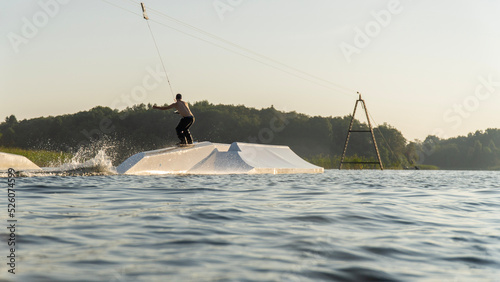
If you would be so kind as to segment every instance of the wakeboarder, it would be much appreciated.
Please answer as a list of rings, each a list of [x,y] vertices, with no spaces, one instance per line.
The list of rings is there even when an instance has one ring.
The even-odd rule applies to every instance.
[[[177,93],[176,97],[176,102],[168,106],[161,107],[154,105],[152,109],[167,110],[175,108],[177,112],[176,113],[180,114],[182,117],[178,124],[176,128],[177,135],[180,141],[177,145],[182,146],[188,144],[193,144],[193,140],[191,135],[189,129],[193,123],[194,123],[195,119],[191,111],[187,102],[182,101],[182,95]]]

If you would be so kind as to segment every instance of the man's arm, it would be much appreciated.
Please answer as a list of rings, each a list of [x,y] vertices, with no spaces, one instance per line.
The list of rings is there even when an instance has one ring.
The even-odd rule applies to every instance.
[[[168,106],[162,107],[160,107],[155,105],[154,104],[153,109],[166,110],[170,109],[175,107],[176,103],[174,103]]]

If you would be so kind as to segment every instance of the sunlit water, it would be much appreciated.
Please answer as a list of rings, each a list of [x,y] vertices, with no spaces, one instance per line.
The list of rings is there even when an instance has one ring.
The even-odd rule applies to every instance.
[[[331,170],[323,174],[275,175],[239,175],[199,176],[195,175],[137,176],[112,175],[98,176],[54,176],[17,178],[17,248],[16,275],[7,273],[6,262],[8,233],[4,227],[0,232],[2,240],[0,280],[15,281],[321,281],[500,281],[500,173],[472,171],[346,171]],[[7,212],[1,209],[2,224],[6,224]],[[2,202],[6,203],[7,196],[4,192]],[[6,188],[6,178],[0,178]]]

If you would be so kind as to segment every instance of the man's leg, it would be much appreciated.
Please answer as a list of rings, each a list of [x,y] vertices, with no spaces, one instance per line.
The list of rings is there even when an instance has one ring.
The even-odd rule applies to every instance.
[[[184,133],[185,124],[185,120],[183,117],[179,122],[179,123],[175,129],[176,129],[177,135],[179,139],[181,144],[186,144],[186,137]]]
[[[193,144],[193,140],[191,135],[189,129],[194,122],[194,116],[193,118],[189,118],[189,122],[186,126],[184,132],[185,137],[187,142],[187,144]]]

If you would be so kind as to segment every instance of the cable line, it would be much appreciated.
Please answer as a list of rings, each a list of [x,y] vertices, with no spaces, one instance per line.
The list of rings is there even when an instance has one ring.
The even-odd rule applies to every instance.
[[[356,94],[354,90],[332,82],[301,70],[278,61],[274,59],[256,52],[252,50],[232,42],[218,36],[205,31],[198,28],[189,24],[183,22],[154,9],[149,9],[168,19],[182,25],[195,30],[196,31],[227,44],[234,47],[242,50],[252,54],[263,59],[265,59],[282,66],[305,75],[312,78],[325,82],[343,90]]]
[[[205,42],[212,45],[233,53],[244,57],[275,69],[291,75],[296,77],[310,82],[324,87],[335,91],[340,93],[346,95],[346,91],[343,92],[330,86],[323,83],[306,78],[290,71],[271,64],[258,59],[237,51],[231,49],[224,46],[207,40],[192,34],[186,33],[178,29],[155,20],[149,20],[151,21],[176,31]]]
[[[156,9],[148,7],[149,12],[158,15],[159,18],[163,18],[210,38],[245,52],[261,59],[260,60],[228,48],[221,45],[182,30],[153,19],[149,20],[164,26],[183,34],[197,39],[239,55],[251,59],[255,61],[292,75],[335,91],[339,93],[351,95],[356,93],[356,91],[309,73],[283,63],[269,57],[237,44],[201,29],[172,17]],[[134,4],[135,5],[140,3],[133,0],[121,0]],[[301,74],[302,76],[292,73],[294,72]],[[268,63],[271,62],[276,65]]]
[[[149,23],[149,18],[147,15],[145,7],[143,3],[141,1],[141,6],[143,13],[143,17],[146,21],[151,35],[155,46],[159,57],[168,82],[171,94],[174,101],[175,101],[175,97],[170,80],[164,63],[159,49],[157,43],[157,42],[152,31],[151,27]]]
[[[355,90],[343,86],[301,70],[280,62],[272,58],[265,56],[254,51],[203,30],[174,18],[155,9],[148,7],[148,11],[159,16],[160,17],[176,23],[200,34],[220,42],[224,44],[224,45],[208,40],[197,35],[193,34],[159,21],[154,19],[146,19],[158,53],[161,59],[160,53],[149,23],[151,21],[168,28],[188,36],[202,41],[230,52],[247,58],[267,66],[304,80],[332,90],[340,94],[351,96],[352,94],[356,94]],[[104,1],[114,6],[132,13],[138,16],[138,14],[127,9],[103,0]],[[121,0],[129,2],[135,5],[139,4],[144,5],[140,2],[131,0]],[[162,59],[162,65],[165,70],[165,67]],[[228,46],[232,47],[235,49],[228,48]]]

